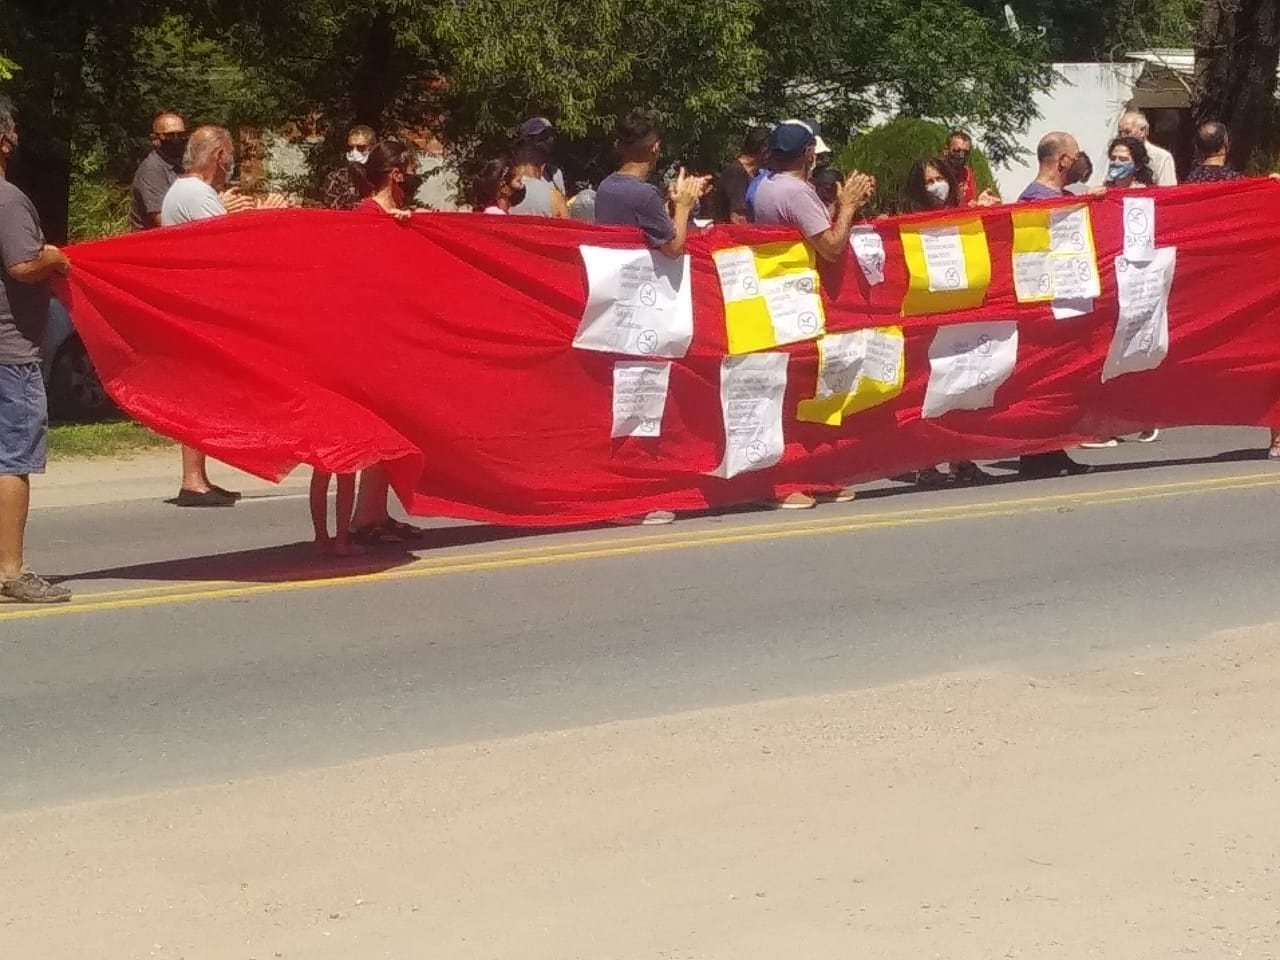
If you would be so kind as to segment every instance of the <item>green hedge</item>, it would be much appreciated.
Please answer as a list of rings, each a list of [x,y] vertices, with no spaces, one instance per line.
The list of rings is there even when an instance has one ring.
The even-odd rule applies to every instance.
[[[855,137],[841,152],[838,159],[841,171],[857,170],[874,175],[877,179],[877,193],[867,213],[873,215],[899,213],[906,210],[905,183],[912,165],[918,160],[938,156],[945,146],[949,128],[934,122],[912,118],[900,118]],[[995,185],[988,161],[975,144],[971,158],[980,192]]]

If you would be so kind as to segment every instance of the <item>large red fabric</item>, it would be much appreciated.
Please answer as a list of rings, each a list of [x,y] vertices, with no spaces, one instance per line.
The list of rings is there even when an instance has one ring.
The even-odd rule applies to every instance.
[[[411,513],[520,524],[579,523],[659,509],[688,510],[745,502],[796,489],[882,477],[934,462],[1015,455],[1154,426],[1280,423],[1280,231],[1280,184],[1255,181],[1156,191],[1158,247],[1177,247],[1168,357],[1158,369],[1102,382],[1101,371],[1118,315],[1113,262],[1122,247],[1122,191],[1090,203],[1103,292],[1092,315],[1057,321],[1047,305],[1016,302],[1010,265],[1011,207],[981,210],[994,273],[984,306],[970,311],[900,319],[907,277],[896,222],[878,223],[887,248],[886,283],[869,288],[853,258],[822,271],[828,333],[900,323],[905,331],[906,386],[899,398],[830,427],[795,420],[796,402],[812,395],[818,362],[813,342],[778,348],[789,354],[785,458],[771,469],[725,480],[713,477],[725,444],[720,401],[720,366],[727,349],[723,303],[711,251],[791,237],[786,231],[720,225],[691,238],[695,334],[689,355],[673,363],[661,438],[610,440],[613,356],[573,348],[587,293],[579,245],[637,247],[638,232],[569,222],[464,214],[427,214],[404,226],[378,214],[295,211],[247,214],[76,246],[68,251],[75,268],[63,295],[107,388],[123,409],[146,425],[261,477],[277,480],[301,462],[340,472],[388,461],[395,490]],[[989,409],[921,419],[932,337],[940,325],[975,320],[1017,320],[1019,339],[1016,369]]]

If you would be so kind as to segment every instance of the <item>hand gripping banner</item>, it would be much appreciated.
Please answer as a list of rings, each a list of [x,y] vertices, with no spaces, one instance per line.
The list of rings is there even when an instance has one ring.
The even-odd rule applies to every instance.
[[[298,210],[244,214],[73,247],[73,274],[61,293],[111,396],[140,423],[260,477],[278,480],[300,463],[342,473],[387,462],[395,490],[410,513],[529,525],[582,523],[662,509],[695,511],[884,477],[937,462],[1013,456],[1152,427],[1201,424],[1280,425],[1280,185],[1267,180],[1160,190],[1113,191],[1104,198],[975,209],[869,223],[858,228],[842,263],[822,264],[792,232],[720,225],[692,236],[681,260],[649,252],[635,231],[513,216],[423,214],[404,226],[380,214]]]

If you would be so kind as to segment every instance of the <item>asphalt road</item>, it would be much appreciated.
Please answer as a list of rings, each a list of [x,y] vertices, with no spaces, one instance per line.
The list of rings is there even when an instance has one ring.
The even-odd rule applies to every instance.
[[[999,662],[1073,666],[1138,647],[1180,643],[1220,629],[1280,620],[1276,570],[1280,469],[1262,458],[1267,434],[1257,430],[1189,430],[1165,433],[1161,442],[1079,454],[1103,468],[1088,477],[926,492],[884,483],[850,504],[797,513],[749,512],[684,520],[666,529],[607,528],[531,535],[471,526],[442,527],[435,545],[414,555],[387,551],[344,568],[311,559],[305,501],[292,497],[247,501],[232,511],[185,512],[154,502],[35,511],[30,548],[42,569],[70,579],[78,595],[72,607],[42,610],[0,605],[0,810],[7,811],[192,783],[213,782],[418,748],[702,707],[845,689]]]

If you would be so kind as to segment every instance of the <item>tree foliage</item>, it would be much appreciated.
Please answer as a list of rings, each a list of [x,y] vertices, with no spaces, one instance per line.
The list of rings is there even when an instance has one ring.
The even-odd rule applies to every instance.
[[[1232,161],[1240,168],[1251,166],[1255,150],[1269,146],[1274,126],[1277,67],[1280,62],[1280,12],[1276,0],[1205,0],[1196,43],[1196,70],[1193,94],[1193,115],[1197,123],[1213,120],[1225,122],[1231,131]]]
[[[1045,45],[1031,30],[1017,34],[973,0],[730,0],[693,4],[679,0],[389,0],[62,0],[7,0],[0,8],[0,39],[25,68],[16,87],[45,188],[38,200],[65,209],[72,150],[101,157],[105,173],[122,179],[143,149],[149,117],[159,109],[178,109],[192,122],[273,126],[325,117],[330,137],[320,162],[336,158],[341,136],[350,122],[366,122],[383,132],[430,128],[462,159],[490,154],[506,144],[522,118],[548,115],[563,132],[566,165],[581,178],[598,178],[612,161],[608,147],[616,117],[636,105],[656,108],[666,117],[668,158],[707,168],[732,152],[746,124],[794,116],[819,118],[834,140],[879,114],[917,114],[978,129],[992,158],[1013,154],[1032,111],[1032,95],[1049,81]],[[45,217],[57,237],[57,215]]]

